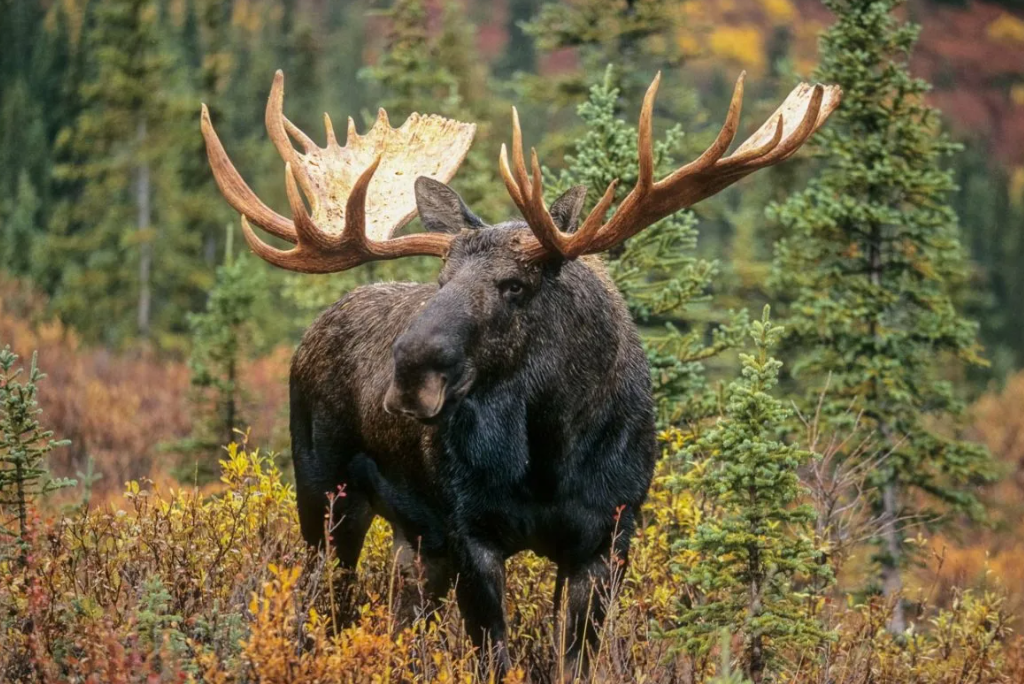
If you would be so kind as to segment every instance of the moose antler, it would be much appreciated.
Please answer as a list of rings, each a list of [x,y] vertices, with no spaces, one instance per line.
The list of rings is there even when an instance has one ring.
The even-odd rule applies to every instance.
[[[522,148],[522,137],[517,111],[513,108],[512,168],[509,167],[505,144],[501,148],[499,163],[502,176],[509,193],[535,236],[537,242],[524,244],[523,249],[531,259],[554,255],[568,259],[608,250],[664,217],[713,195],[758,169],[773,165],[791,156],[825,121],[842,100],[840,87],[802,84],[795,88],[771,117],[731,155],[724,157],[737,132],[743,96],[744,73],[737,81],[724,125],[714,142],[700,157],[680,168],[662,180],[655,182],[652,135],[652,111],[661,76],[659,71],[646,93],[640,116],[638,135],[639,172],[636,184],[606,223],[605,216],[614,198],[617,180],[610,183],[601,199],[574,233],[563,233],[555,224],[544,203],[540,166],[535,149],[531,149],[531,175],[527,171]]]
[[[241,214],[244,234],[253,252],[269,262],[285,269],[309,273],[326,273],[345,270],[365,262],[414,255],[444,256],[451,236],[438,234],[417,234],[393,238],[394,233],[416,214],[413,180],[421,175],[448,182],[466,157],[476,126],[431,115],[412,114],[400,128],[392,128],[383,108],[370,132],[360,137],[350,117],[345,148],[338,145],[330,118],[325,114],[327,147],[319,147],[283,115],[284,77],[280,69],[275,76],[265,115],[267,131],[285,163],[285,183],[293,220],[285,218],[265,205],[247,185],[229,159],[211,123],[206,105],[202,105],[201,128],[215,180],[229,204]],[[291,250],[278,250],[260,240],[249,225],[250,220],[270,233],[295,245]],[[311,211],[307,211],[299,189],[308,198]],[[292,139],[302,148],[301,152],[293,148]]]

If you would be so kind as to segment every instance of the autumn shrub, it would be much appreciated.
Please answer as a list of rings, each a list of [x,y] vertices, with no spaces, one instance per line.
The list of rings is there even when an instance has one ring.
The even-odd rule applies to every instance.
[[[143,480],[129,482],[121,498],[100,506],[70,509],[64,516],[36,522],[24,568],[5,561],[0,570],[0,682],[482,682],[477,661],[451,596],[434,616],[407,624],[399,618],[400,574],[395,571],[387,525],[378,520],[371,529],[353,590],[353,618],[343,621],[331,599],[348,579],[304,546],[298,529],[293,491],[267,454],[243,445],[230,445],[221,461],[222,477],[217,489],[168,488]],[[910,681],[932,684],[1015,682],[1022,671],[1019,644],[1009,632],[1007,611],[996,596],[964,591],[946,611],[934,612],[924,606],[912,632],[893,637],[884,628],[891,605],[878,599],[861,604],[834,602],[825,616],[839,638],[817,649],[787,651],[771,681],[895,684]],[[695,591],[677,569],[689,562],[691,551],[672,549],[673,536],[692,533],[697,514],[691,494],[666,487],[668,461],[663,461],[631,552],[631,565],[616,586],[592,674],[597,682],[710,682],[721,670],[717,649],[698,660],[680,653],[664,636],[681,595]],[[557,681],[561,662],[554,656],[562,637],[552,600],[554,581],[553,565],[528,553],[510,560],[507,603],[514,668],[507,681]]]
[[[989,517],[987,525],[951,530],[930,540],[930,550],[937,560],[917,570],[914,576],[915,584],[924,587],[936,586],[934,601],[944,606],[951,605],[957,594],[957,587],[970,586],[982,591],[1006,591],[1006,610],[1014,616],[1013,627],[1018,631],[1024,628],[1024,372],[1011,376],[1001,390],[989,392],[977,401],[972,409],[974,437],[986,445],[1001,468],[1001,479],[984,490],[982,495]]]
[[[101,495],[116,494],[125,481],[147,476],[156,478],[170,469],[174,455],[166,452],[164,446],[187,436],[191,428],[187,406],[189,374],[185,363],[156,357],[152,351],[142,347],[118,352],[84,346],[75,333],[49,314],[46,299],[20,281],[0,280],[0,339],[25,359],[38,349],[38,364],[47,370],[46,390],[40,397],[40,405],[52,430],[72,444],[53,453],[49,459],[55,474],[71,476],[92,469],[98,477],[91,490]],[[265,444],[283,444],[282,437],[274,428],[283,424],[281,417],[287,394],[284,390],[289,354],[284,349],[245,364],[244,370],[249,399],[244,411],[255,427],[253,436]]]

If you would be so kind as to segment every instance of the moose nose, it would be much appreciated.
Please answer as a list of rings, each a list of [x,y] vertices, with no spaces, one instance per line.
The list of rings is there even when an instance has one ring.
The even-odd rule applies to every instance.
[[[384,409],[393,414],[402,414],[427,422],[441,414],[450,389],[459,386],[465,359],[463,350],[465,339],[457,320],[441,316],[423,316],[395,341],[392,349],[394,368],[392,380],[384,401]]]
[[[440,414],[444,404],[448,379],[446,374],[429,371],[422,374],[417,382],[400,387],[394,378],[386,393],[384,401],[384,408],[388,413],[405,415],[418,420],[430,420]]]

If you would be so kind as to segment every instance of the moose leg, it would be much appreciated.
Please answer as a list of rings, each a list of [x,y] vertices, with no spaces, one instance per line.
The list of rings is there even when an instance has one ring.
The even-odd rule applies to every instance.
[[[559,585],[556,589],[556,609],[560,609],[562,589],[567,589],[567,610],[563,626],[565,647],[564,664],[567,677],[587,672],[588,648],[592,651],[597,647],[600,627],[604,619],[610,575],[608,558],[602,555],[584,563],[573,564],[564,571],[559,569]]]
[[[555,594],[555,610],[561,611],[563,589],[568,591],[566,621],[562,628],[565,632],[564,666],[567,677],[586,674],[589,668],[588,658],[596,654],[601,629],[609,602],[612,598],[612,579],[621,575],[626,565],[633,527],[633,516],[631,512],[622,512],[617,530],[604,551],[583,562],[567,562],[559,565]]]
[[[446,558],[425,556],[417,544],[410,542],[399,528],[394,527],[393,555],[395,559],[401,585],[399,596],[400,604],[398,613],[401,624],[408,625],[418,617],[430,616],[435,612],[450,586],[451,580],[450,565]]]
[[[503,603],[505,580],[504,558],[499,551],[474,541],[468,541],[459,545],[454,554],[456,576],[456,596],[467,632],[480,651],[481,667],[493,666],[500,678],[511,666],[507,645],[506,628]]]

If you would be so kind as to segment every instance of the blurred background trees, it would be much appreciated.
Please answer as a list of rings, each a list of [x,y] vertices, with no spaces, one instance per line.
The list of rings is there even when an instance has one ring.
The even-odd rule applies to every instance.
[[[1024,397],[1024,38],[1024,8],[1015,0],[352,0],[0,0],[0,339],[27,360],[35,349],[49,374],[37,403],[64,446],[32,427],[27,448],[7,421],[0,430],[0,502],[9,512],[20,461],[45,485],[44,458],[56,476],[81,472],[100,501],[134,478],[212,486],[221,444],[251,426],[250,441],[287,454],[287,366],[291,351],[313,316],[354,286],[382,280],[432,280],[439,265],[431,258],[375,263],[333,276],[288,275],[246,255],[237,220],[213,184],[198,127],[199,102],[206,103],[229,152],[261,198],[284,211],[282,165],[263,128],[264,108],[274,69],[286,71],[288,116],[315,139],[323,140],[322,112],[365,130],[383,105],[396,125],[415,109],[477,122],[478,139],[453,184],[488,222],[508,218],[513,209],[495,172],[499,145],[510,138],[510,104],[518,106],[527,143],[537,145],[550,197],[578,182],[589,186],[588,205],[616,177],[621,198],[635,179],[635,125],[643,91],[659,69],[664,73],[655,118],[659,174],[686,163],[716,134],[738,72],[748,70],[742,134],[761,123],[798,80],[814,78],[842,83],[847,100],[810,149],[643,233],[608,257],[610,271],[643,333],[653,371],[664,453],[624,588],[630,597],[620,631],[637,636],[655,621],[698,672],[710,673],[720,628],[735,636],[733,650],[747,674],[803,670],[812,681],[835,677],[804,657],[817,644],[847,667],[901,682],[909,669],[981,673],[994,662],[1010,616],[1024,613]],[[0,387],[8,413],[34,411],[31,368],[13,380],[14,357],[3,354]],[[270,465],[253,479],[235,453],[226,460],[225,481],[275,478],[276,513],[291,517],[294,508]],[[546,643],[536,590],[515,579],[533,643]],[[225,539],[219,523],[144,542],[184,545],[194,536]],[[769,301],[787,335],[768,357],[779,328],[748,319]],[[167,565],[165,580],[204,576],[218,564],[203,561],[196,572]],[[653,638],[643,643],[652,671],[668,652]],[[149,562],[149,554],[121,552],[111,567]],[[215,497],[192,511],[235,506],[240,499]],[[100,506],[71,525],[107,524]],[[509,576],[543,577],[536,563],[525,562]],[[243,528],[262,530],[269,509],[260,509]],[[277,561],[299,551],[284,535]],[[753,329],[756,355],[738,355]],[[244,625],[243,607],[232,606],[232,624]],[[251,581],[267,571],[254,564],[243,573]],[[189,553],[156,556],[189,563]],[[988,526],[969,519],[984,509]]]
[[[984,552],[1002,544],[1017,554],[1023,493],[1021,369],[1024,359],[1024,10],[1014,1],[721,0],[351,0],[0,0],[0,335],[24,357],[37,347],[55,390],[42,403],[73,447],[53,452],[55,471],[73,473],[95,462],[104,488],[171,469],[211,472],[218,443],[251,424],[256,442],[286,451],[286,378],[289,353],[314,315],[354,286],[382,280],[432,280],[439,265],[429,258],[372,264],[331,276],[298,276],[245,257],[237,220],[213,184],[198,127],[199,102],[206,102],[229,153],[257,193],[278,210],[286,209],[281,161],[263,130],[264,105],[275,68],[287,74],[287,115],[313,138],[323,141],[322,112],[365,130],[383,104],[397,126],[413,109],[476,121],[478,139],[453,184],[484,219],[495,223],[513,214],[496,172],[498,146],[510,137],[510,104],[518,105],[526,140],[537,145],[551,198],[573,183],[587,184],[590,206],[611,179],[620,178],[619,201],[635,179],[635,125],[643,91],[659,69],[664,73],[654,120],[660,173],[691,160],[717,131],[738,72],[748,70],[742,134],[761,123],[797,81],[814,77],[844,84],[848,101],[817,140],[818,156],[804,152],[643,233],[607,260],[643,332],[652,364],[669,470],[712,455],[687,447],[728,411],[726,382],[742,370],[736,352],[748,335],[748,314],[771,300],[788,335],[777,355],[784,360],[776,393],[805,412],[831,372],[827,431],[842,435],[862,410],[861,427],[879,441],[868,452],[851,443],[848,458],[893,452],[862,490],[892,520],[940,509],[951,522],[982,501],[995,524],[991,531],[961,540],[954,525],[930,540],[958,548],[958,571],[980,577],[992,561],[1006,577],[1020,577],[1021,565]],[[980,449],[961,439],[961,404],[987,392],[971,433],[1002,459],[1006,475],[995,488],[982,486],[991,471]],[[907,531],[893,527],[880,560],[893,579],[910,574],[903,561]],[[775,410],[762,439],[791,445],[800,427]],[[875,565],[838,582],[870,591]],[[201,446],[188,463],[174,462],[168,447]],[[872,281],[873,254],[886,266]]]
[[[721,3],[578,0],[546,3],[541,0],[379,0],[325,4],[301,0],[133,0],[58,2],[5,2],[0,3],[0,265],[6,274],[28,278],[49,297],[49,308],[90,342],[124,349],[144,341],[163,353],[187,356],[189,331],[185,314],[202,309],[224,250],[223,224],[236,221],[212,184],[196,122],[198,102],[206,101],[228,147],[260,195],[283,207],[279,163],[262,127],[263,108],[274,68],[287,72],[289,116],[313,135],[322,137],[321,112],[366,126],[381,104],[398,124],[414,108],[474,120],[481,126],[474,150],[454,184],[486,219],[500,220],[511,208],[494,175],[497,147],[509,134],[508,103],[520,105],[526,134],[556,174],[586,126],[575,110],[609,71],[616,113],[629,122],[655,70],[666,71],[656,116],[662,129],[681,122],[685,131],[669,152],[681,161],[700,148],[714,129],[739,69],[749,69],[746,122],[763,117],[799,75],[809,76],[817,58],[814,37],[832,18],[816,0],[749,0]],[[911,64],[937,83],[932,101],[951,104],[946,121],[968,146],[950,160],[957,187],[950,201],[962,218],[965,244],[973,261],[970,311],[977,317],[992,366],[969,375],[977,384],[1004,376],[1024,361],[1024,331],[1013,305],[1020,300],[1019,238],[1024,188],[1024,135],[1013,119],[1024,93],[1019,69],[1001,66],[1024,52],[1024,19],[992,2],[946,4],[915,0],[901,11],[925,22],[922,54]],[[761,284],[780,228],[763,222],[763,205],[799,187],[810,165],[798,163],[762,174],[698,209],[701,257],[721,261],[714,289],[730,305],[764,298]],[[299,297],[286,341],[293,342],[315,308],[355,282],[406,275],[405,266],[370,265],[350,276],[291,286],[288,275],[271,273],[269,305],[257,317],[281,316],[282,291]],[[407,267],[417,277],[430,278],[431,264]],[[992,125],[976,125],[980,106],[987,106]],[[989,74],[979,81],[975,68],[984,60]]]

